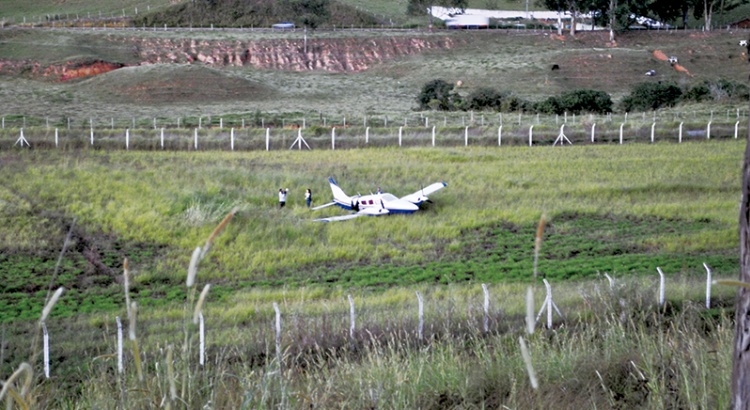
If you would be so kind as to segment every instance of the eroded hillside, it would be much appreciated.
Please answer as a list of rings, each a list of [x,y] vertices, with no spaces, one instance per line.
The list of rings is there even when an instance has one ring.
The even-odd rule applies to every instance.
[[[11,75],[24,75],[62,81],[95,75],[126,66],[166,63],[188,64],[197,63],[218,67],[229,66],[248,66],[260,69],[280,70],[301,72],[314,70],[338,73],[364,71],[376,64],[406,56],[416,55],[428,50],[451,49],[461,42],[452,36],[393,36],[309,39],[305,38],[256,40],[198,40],[186,37],[178,38],[168,38],[136,36],[109,36],[112,48],[127,48],[132,50],[132,61],[126,64],[119,61],[103,61],[98,58],[71,56],[72,60],[47,64],[27,59],[17,60],[5,59],[0,61],[0,73]]]

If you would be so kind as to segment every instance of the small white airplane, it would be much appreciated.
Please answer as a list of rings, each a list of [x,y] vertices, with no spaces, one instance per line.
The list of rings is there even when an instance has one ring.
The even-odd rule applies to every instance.
[[[334,197],[332,202],[311,209],[316,210],[321,209],[332,205],[336,205],[347,210],[354,211],[354,213],[346,215],[315,219],[314,221],[323,222],[328,222],[346,220],[356,218],[360,216],[378,216],[390,214],[403,213],[409,214],[418,211],[423,203],[431,202],[427,196],[447,186],[445,182],[434,183],[418,191],[406,196],[399,198],[389,193],[379,193],[374,194],[349,196],[341,189],[333,178],[329,177],[329,183]]]

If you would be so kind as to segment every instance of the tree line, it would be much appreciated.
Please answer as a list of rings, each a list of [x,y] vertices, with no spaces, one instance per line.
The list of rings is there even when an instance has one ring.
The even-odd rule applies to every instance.
[[[706,80],[683,89],[674,83],[646,82],[635,85],[631,90],[630,94],[626,96],[616,106],[609,94],[602,91],[587,89],[572,90],[537,102],[526,100],[511,92],[497,90],[490,87],[481,87],[465,95],[460,94],[454,84],[441,79],[436,79],[425,83],[416,99],[419,110],[464,111],[474,110],[479,111],[514,112],[549,114],[558,114],[569,113],[573,114],[590,113],[606,114],[618,109],[623,112],[648,111],[671,106],[684,102],[733,101],[746,101],[750,96],[750,89],[747,85],[726,79]]]
[[[574,23],[576,18],[583,14],[591,14],[596,24],[609,26],[610,30],[614,31],[634,25],[640,16],[683,27],[687,26],[688,18],[692,15],[695,19],[704,21],[704,28],[709,31],[713,26],[713,19],[716,13],[721,15],[749,2],[747,0],[539,0],[539,3],[550,10],[569,13]],[[574,34],[575,23],[571,25],[571,34]]]

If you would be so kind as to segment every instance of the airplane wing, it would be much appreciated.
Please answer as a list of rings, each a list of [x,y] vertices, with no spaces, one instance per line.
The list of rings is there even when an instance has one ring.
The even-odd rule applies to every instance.
[[[367,208],[355,213],[346,215],[315,219],[312,221],[323,222],[330,222],[347,220],[356,218],[362,216],[377,216],[386,215],[390,213],[387,209],[380,207],[376,208]]]
[[[330,202],[325,204],[311,208],[311,210],[317,210],[325,208],[330,206],[335,205],[335,202]]]
[[[339,216],[330,217],[324,218],[315,219],[312,221],[319,222],[331,222],[347,220],[356,218],[365,214],[357,213],[352,213],[354,214],[350,214]]]
[[[428,200],[428,196],[433,193],[447,186],[447,183],[443,182],[438,182],[425,187],[417,192],[407,195],[399,199],[411,202],[416,204],[420,204]]]

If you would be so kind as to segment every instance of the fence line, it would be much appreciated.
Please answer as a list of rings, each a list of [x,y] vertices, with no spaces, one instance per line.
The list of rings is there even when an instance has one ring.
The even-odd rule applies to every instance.
[[[561,120],[559,115],[494,113],[482,112],[477,115],[473,112],[438,112],[428,111],[394,114],[326,114],[319,112],[310,117],[304,115],[266,114],[205,116],[169,118],[165,117],[130,118],[92,118],[58,117],[55,121],[48,117],[35,117],[20,115],[0,115],[0,129],[37,127],[49,129],[53,128],[82,129],[94,128],[125,129],[139,130],[165,128],[169,129],[238,128],[300,128],[304,129],[317,127],[366,128],[429,128],[430,124],[436,126],[442,122],[442,128],[456,127],[493,128],[501,125],[538,126],[544,125],[558,128],[562,123],[568,126],[612,123],[624,123],[632,125],[686,121],[704,123],[722,120],[726,122],[748,119],[748,112],[743,109],[726,109],[725,115],[718,115],[715,111],[703,112],[690,112],[668,109],[635,115],[631,113],[613,114],[586,114],[569,116],[565,114]],[[361,121],[351,119],[360,117]]]
[[[396,136],[393,128],[330,127],[330,150],[385,146],[397,143],[399,147],[432,146],[484,146],[523,145],[523,133],[527,132],[527,146],[577,144],[641,142],[683,142],[685,135],[693,140],[701,140],[739,138],[740,120],[730,122],[708,121],[705,125],[695,124],[688,128],[683,120],[679,124],[651,122],[648,128],[643,124],[620,122],[616,136],[611,123],[599,124],[561,124],[557,133],[552,126],[530,125],[525,132],[521,126],[451,127],[438,128],[410,127],[398,126]],[[193,127],[191,136],[186,135],[189,131],[185,129],[172,129],[165,135],[165,127],[154,129],[138,129],[126,128],[123,132],[106,128],[95,128],[94,122],[90,121],[88,145],[93,148],[156,149],[158,135],[158,149],[227,150],[263,150],[261,135],[265,131],[265,150],[303,148],[303,144],[308,149],[325,149],[325,128],[243,128],[237,133],[235,128],[205,128]],[[47,129],[42,127],[0,129],[0,149],[10,148],[10,141],[14,140],[13,147],[70,149],[83,148],[80,133],[74,130]],[[297,137],[288,145],[294,133]],[[496,129],[497,141],[493,138]]]
[[[547,293],[535,320],[532,286],[527,287],[526,296],[525,333],[533,334],[542,314],[546,312],[545,329],[554,329],[553,311],[557,313],[561,324],[567,321],[553,299],[552,287],[548,279],[542,279]],[[277,302],[273,302],[273,329],[276,363],[281,366],[285,356],[284,349],[284,327],[293,328],[293,322],[299,322],[300,316],[292,312],[284,313]],[[417,312],[418,323],[413,333],[407,331],[420,342],[431,342],[432,338],[425,335],[425,300],[420,291],[416,291]],[[491,293],[489,285],[482,283],[481,287],[483,295],[482,323],[481,330],[478,326],[474,331],[487,334],[493,331],[490,326],[490,314]],[[123,331],[120,316],[115,316],[117,326],[116,351],[117,374],[122,374],[124,370],[123,347]],[[355,321],[356,314],[354,299],[350,293],[346,298],[349,306],[348,313],[349,318],[348,339],[354,349],[357,339]],[[203,369],[208,352],[206,348],[204,317],[201,311],[199,317],[199,364]],[[665,274],[658,266],[659,282],[656,290],[658,307],[663,307],[666,302]],[[44,342],[44,369],[46,378],[50,378],[49,358],[52,347],[49,341],[46,325],[43,322]],[[707,275],[705,308],[710,309],[712,274],[710,267],[703,263]],[[317,333],[303,323],[296,327],[308,336]],[[610,292],[617,292],[614,279],[605,272],[604,277],[608,280]],[[135,319],[131,314],[130,321],[130,339],[135,340]],[[497,324],[494,332],[502,332],[515,326],[505,327]],[[138,367],[138,350],[134,348],[132,359]],[[283,324],[282,319],[283,315],[289,315],[291,322],[287,325]],[[370,338],[373,335],[366,327],[362,329]],[[342,318],[346,315],[342,309]],[[468,317],[472,317],[470,308]],[[585,292],[580,295],[585,298]],[[316,345],[320,342],[313,340]],[[260,322],[265,321],[259,317]]]

